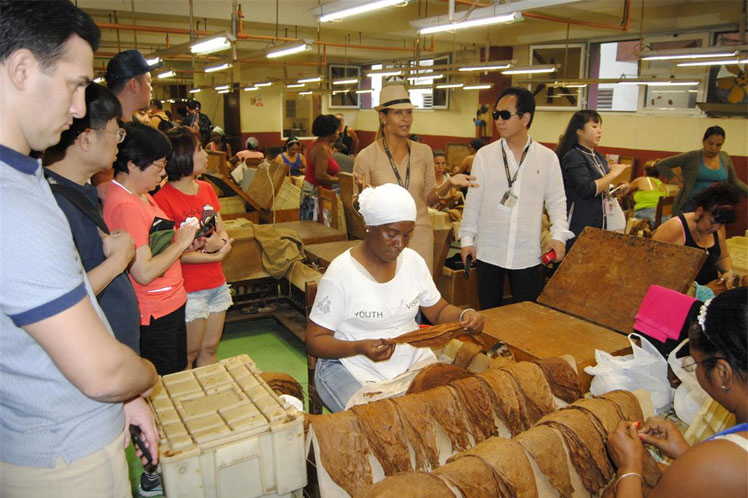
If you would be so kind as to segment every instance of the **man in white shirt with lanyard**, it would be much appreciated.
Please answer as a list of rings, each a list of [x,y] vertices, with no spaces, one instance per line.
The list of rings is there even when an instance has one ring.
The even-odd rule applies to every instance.
[[[530,138],[528,131],[533,119],[535,108],[534,96],[527,89],[512,87],[503,91],[495,105],[493,114],[501,139],[479,149],[475,157],[471,173],[479,187],[470,188],[466,199],[460,233],[462,246],[461,253],[464,262],[470,256],[477,264],[480,308],[485,309],[502,305],[504,277],[509,277],[514,302],[535,300],[543,289],[544,281],[540,244],[542,216],[544,205],[551,220],[551,240],[548,248],[556,251],[552,261],[561,261],[565,254],[565,241],[574,235],[568,229],[565,192],[559,162],[553,151]]]

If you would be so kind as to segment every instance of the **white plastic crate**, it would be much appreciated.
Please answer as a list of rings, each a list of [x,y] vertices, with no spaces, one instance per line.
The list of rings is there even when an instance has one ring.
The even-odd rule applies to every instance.
[[[271,389],[259,376],[253,361],[246,355],[239,355],[208,366],[164,376],[158,383],[149,399],[155,413],[160,434],[160,461],[165,492],[169,498],[246,498],[291,496],[306,485],[306,466],[304,456],[303,414],[284,405]]]

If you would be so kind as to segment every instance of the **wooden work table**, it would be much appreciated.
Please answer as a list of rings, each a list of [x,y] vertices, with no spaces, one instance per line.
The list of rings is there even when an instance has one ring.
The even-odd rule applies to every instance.
[[[298,234],[304,245],[317,244],[336,241],[342,241],[347,239],[347,235],[345,231],[340,230],[326,226],[324,224],[312,221],[291,221],[287,222],[276,223],[274,227],[293,230]]]
[[[598,349],[615,355],[630,354],[630,346],[626,336],[595,324],[532,302],[523,302],[481,311],[487,320],[483,332],[508,344],[518,361],[548,358],[571,354],[576,360],[582,386],[585,392],[589,390],[590,376],[583,372],[583,368],[595,364],[595,350]]]
[[[332,260],[349,249],[354,247],[361,243],[361,240],[342,240],[338,241],[328,242],[317,244],[306,245],[304,249],[308,256],[322,266],[325,267],[329,266]]]

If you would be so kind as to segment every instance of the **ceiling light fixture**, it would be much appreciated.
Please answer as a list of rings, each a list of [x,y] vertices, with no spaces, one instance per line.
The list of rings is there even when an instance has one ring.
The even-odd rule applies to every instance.
[[[307,51],[311,49],[311,44],[305,41],[301,41],[290,44],[274,47],[270,49],[266,54],[266,58],[277,58],[296,54]]]
[[[462,86],[463,90],[473,90],[488,89],[492,87],[492,84],[477,84],[479,85]]]
[[[222,33],[220,35],[199,39],[191,43],[190,48],[190,52],[197,55],[205,55],[229,49],[234,38],[229,33]]]
[[[367,75],[369,77],[374,77],[378,76],[385,77],[394,76],[398,76],[402,74],[402,70],[393,70],[389,71],[376,71],[368,72]]]
[[[189,93],[194,94],[201,92],[203,90],[200,88],[195,88],[190,90],[189,89]]]
[[[462,83],[453,83],[451,84],[440,84],[435,86],[435,88],[439,89],[460,88],[461,88],[465,85]]]
[[[315,77],[300,79],[296,81],[299,83],[311,83],[320,82],[322,79],[321,75],[317,77]]]
[[[288,88],[301,88],[305,86],[306,85],[302,83],[299,83],[295,84],[289,84],[285,86]]]
[[[260,89],[255,86],[253,87],[246,87],[242,89],[245,91],[257,91]]]
[[[645,52],[640,55],[640,60],[647,61],[660,61],[673,60],[696,59],[712,59],[722,57],[731,57],[737,55],[739,49],[711,47],[704,49],[684,49],[661,51],[657,51]]]
[[[106,80],[102,77],[98,77],[94,79],[93,82],[99,84],[103,84],[105,81]]]
[[[505,23],[517,22],[523,19],[521,13],[517,12],[511,12],[513,13],[494,16],[480,18],[426,27],[419,29],[418,33],[422,35],[453,31],[490,25]]]
[[[172,70],[168,70],[157,75],[158,80],[159,79],[170,78],[176,76],[176,75],[175,71]]]
[[[332,93],[332,95],[343,94],[351,92],[351,90],[334,90]]]
[[[228,90],[230,87],[230,85],[220,85],[213,88],[217,91]]]
[[[354,93],[361,94],[369,94],[373,93],[373,90],[369,89],[364,89],[366,90],[356,90],[356,92]]]
[[[205,67],[204,70],[207,73],[215,72],[225,70],[230,68],[233,66],[229,63],[224,63],[222,64]]]
[[[272,85],[272,82],[262,82],[260,83],[255,83],[254,86],[257,87],[267,87]]]
[[[314,92],[310,91],[302,91],[304,92],[299,92],[298,95],[310,95]]]
[[[333,80],[332,83],[334,85],[357,84],[359,80],[355,78],[353,79],[347,79]]]
[[[407,79],[410,81],[421,79],[429,79],[433,80],[437,79],[441,79],[445,77],[445,75],[436,73],[437,74],[424,74],[417,76],[409,76]]]
[[[335,21],[389,7],[408,4],[408,0],[376,0],[378,1],[359,2],[359,5],[349,6],[350,2],[338,2],[319,8],[319,22],[322,23]],[[330,10],[332,11],[324,14],[323,10]],[[340,4],[339,10],[333,10]]]
[[[702,61],[682,62],[677,64],[678,67],[710,66],[723,65],[745,64],[748,63],[748,58],[742,59],[738,58],[729,59],[707,60]]]
[[[503,70],[500,73],[508,75],[523,74],[538,74],[551,73],[556,71],[556,67],[553,65],[538,65],[534,66],[515,66],[509,69]]]
[[[466,72],[471,71],[490,71],[506,69],[510,68],[512,64],[498,64],[496,65],[475,66],[459,67],[458,71]]]
[[[226,89],[227,90],[223,90],[216,92],[220,94],[225,94],[230,93],[230,90]]]
[[[162,61],[161,57],[154,57],[152,58],[146,59],[146,61],[147,65],[151,67],[156,66],[162,62]]]

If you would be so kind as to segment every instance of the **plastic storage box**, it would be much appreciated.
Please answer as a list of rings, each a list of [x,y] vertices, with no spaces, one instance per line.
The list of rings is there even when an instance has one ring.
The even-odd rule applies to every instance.
[[[209,366],[163,376],[154,389],[149,399],[155,413],[160,436],[160,462],[165,492],[169,498],[245,498],[291,496],[306,485],[306,466],[304,457],[303,414],[284,405],[259,375],[253,361],[246,355],[239,355]]]

